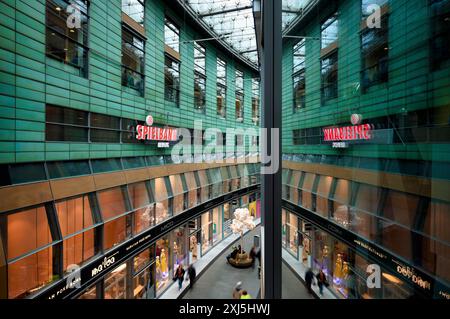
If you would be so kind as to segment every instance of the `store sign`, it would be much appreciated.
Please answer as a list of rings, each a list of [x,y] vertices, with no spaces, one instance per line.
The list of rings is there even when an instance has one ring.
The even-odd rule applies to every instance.
[[[137,125],[136,130],[137,132],[136,139],[141,140],[167,141],[177,141],[178,135],[177,129],[169,128],[164,128],[156,127],[141,125]]]
[[[348,126],[344,127],[328,128],[323,128],[324,141],[329,142],[356,141],[354,140],[368,140],[372,139],[373,125],[369,124],[359,124],[361,125]]]

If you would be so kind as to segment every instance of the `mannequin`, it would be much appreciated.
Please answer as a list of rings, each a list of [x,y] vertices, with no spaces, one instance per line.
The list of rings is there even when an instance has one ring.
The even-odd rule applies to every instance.
[[[335,265],[334,273],[334,277],[337,278],[342,279],[342,273],[343,263],[342,259],[341,254],[338,254],[337,257]]]
[[[168,269],[167,268],[167,261],[165,253],[165,249],[163,248],[161,251],[161,257],[160,255],[161,263],[161,270],[163,274],[164,277],[167,276]]]
[[[160,260],[159,256],[156,256],[156,263],[155,261],[156,267],[156,277],[157,287],[159,288],[162,283],[161,284],[162,276],[161,269]]]
[[[343,262],[342,273],[342,277],[343,279],[347,279],[347,278],[349,274],[349,269],[348,262]]]

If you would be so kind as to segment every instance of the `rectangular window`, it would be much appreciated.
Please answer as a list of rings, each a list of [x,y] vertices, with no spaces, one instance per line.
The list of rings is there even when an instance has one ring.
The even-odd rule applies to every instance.
[[[165,38],[165,45],[177,53],[179,52],[179,29],[172,21],[167,18],[165,20],[164,36]]]
[[[252,121],[255,125],[259,125],[259,120],[260,114],[259,116],[260,100],[260,80],[255,78],[253,79],[252,80]]]
[[[46,54],[47,56],[61,61],[78,69],[80,76],[87,77],[88,57],[88,22],[89,18],[88,13],[89,1],[85,0],[67,1],[69,0],[46,0]],[[73,10],[74,7],[79,13],[79,26],[75,23],[71,26],[69,16]]]
[[[113,188],[97,192],[97,195],[100,208],[104,221],[106,221],[115,218],[115,217],[125,213],[128,211],[126,203],[125,193],[121,187]]]
[[[22,298],[27,296],[38,290],[53,280],[58,279],[53,272],[53,256],[51,244],[53,241],[50,231],[50,227],[45,206],[41,206],[33,208],[27,209],[1,217],[0,223],[6,225],[6,257],[8,261],[8,298]]]
[[[338,97],[338,54],[337,50],[331,54],[321,60],[321,82],[322,80],[321,89],[321,97],[322,105],[329,101]]]
[[[46,105],[46,141],[61,141],[84,142],[88,142],[88,112],[50,105]]]
[[[206,77],[200,74],[195,72],[194,77],[194,104],[195,108],[201,110],[205,113],[206,95]]]
[[[143,125],[144,123],[145,122],[130,119],[122,118],[121,121],[121,142],[124,143],[131,143],[138,144],[142,142],[136,138],[137,133],[136,130],[136,126],[139,125]]]
[[[305,94],[306,96],[305,87],[305,39],[301,39],[293,48],[293,76],[292,74],[293,82],[293,104],[294,112],[299,109],[305,107]]]
[[[90,135],[90,142],[111,143],[120,143],[120,118],[96,113],[91,113],[90,122],[90,128],[91,126]]]
[[[323,23],[321,27],[321,48],[324,49],[338,40],[338,17],[337,13],[335,13]]]
[[[226,62],[222,60],[219,58],[217,58],[217,114],[221,117],[225,118],[226,116],[226,92],[227,88],[226,71]]]
[[[145,41],[139,36],[123,25],[122,30],[122,85],[139,91],[142,96],[144,95],[144,91],[145,83],[144,79],[145,69]]]
[[[180,83],[179,62],[172,58],[168,54],[165,57],[165,98],[167,101],[174,102],[179,107],[180,87]]]
[[[74,264],[81,265],[95,255],[95,239],[94,241],[95,232],[93,228],[94,222],[90,199],[89,195],[84,195],[76,198],[60,201],[55,203],[55,206],[63,239],[63,268],[65,272],[68,266]]]
[[[361,34],[361,48],[362,62],[361,81],[362,89],[364,90],[375,84],[386,82],[388,81],[388,58],[389,54],[388,39],[388,18],[386,17],[382,19],[381,28],[366,28]]]
[[[206,51],[204,47],[198,43],[194,41],[194,69],[195,67],[194,74],[194,107],[205,112],[206,108],[205,109],[206,101],[206,72],[205,68],[206,64]]]
[[[430,0],[431,2],[432,19],[431,23],[432,35],[430,48],[431,62],[431,66],[433,70],[439,69],[445,66],[446,67],[450,65],[450,0]]]
[[[293,145],[300,145],[304,144],[304,136],[305,130],[303,129],[297,129],[292,131],[293,133]]]
[[[236,109],[235,114],[236,120],[241,121],[243,121],[244,115],[244,104],[243,106],[244,100],[244,75],[242,71],[236,69],[235,74],[235,99]]]
[[[144,0],[122,0],[122,11],[126,14],[131,18],[142,26],[144,26],[145,10],[145,6]]]

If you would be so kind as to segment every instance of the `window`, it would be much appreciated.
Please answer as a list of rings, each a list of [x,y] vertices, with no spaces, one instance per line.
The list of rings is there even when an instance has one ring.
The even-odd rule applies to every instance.
[[[124,143],[129,143],[138,144],[142,142],[136,138],[137,133],[136,132],[136,126],[144,124],[142,121],[133,120],[131,119],[122,118],[121,121],[121,126],[122,130],[121,135],[121,142]]]
[[[46,141],[60,141],[83,142],[88,142],[88,112],[72,109],[59,107],[51,105],[46,105]]]
[[[144,95],[145,54],[145,43],[143,39],[129,29],[124,26],[122,28],[122,85],[128,87],[132,88],[140,92],[141,95]]]
[[[226,92],[227,88],[226,73],[226,62],[225,62],[219,58],[217,58],[217,114],[221,117],[225,118],[226,116]]]
[[[328,101],[334,99],[338,97],[338,52],[334,51],[333,53],[326,57],[321,60],[321,79],[322,83],[321,88],[321,97],[322,105]]]
[[[83,195],[83,196],[61,201],[55,203],[55,206],[63,239],[63,267],[64,271],[71,271],[67,268],[72,264],[81,265],[95,255],[96,251],[94,238],[95,234],[93,214],[91,208],[92,204],[89,195]]]
[[[57,178],[61,178],[73,176],[87,175],[91,174],[88,160],[83,161],[68,161],[48,162],[47,165],[48,174],[50,179]]]
[[[105,221],[104,228],[103,244],[105,251],[126,240],[130,232],[128,230],[129,221],[129,216],[120,216],[128,211],[126,201],[125,193],[121,187],[114,188],[98,192],[97,195],[101,213],[104,221]]]
[[[77,0],[73,1],[63,0],[46,0],[46,55],[50,57],[61,61],[78,69],[80,76],[87,77],[88,37],[88,12],[89,2],[86,0]],[[70,15],[74,8],[80,15],[79,26],[76,21],[73,27],[67,22]]]
[[[164,31],[165,41],[165,45],[173,50],[177,53],[179,52],[179,30],[178,28],[173,22],[166,18],[165,21],[165,27]]]
[[[293,48],[293,100],[293,104],[294,112],[301,108],[305,107],[305,94],[306,96],[305,87],[305,39],[301,39]]]
[[[122,0],[122,11],[142,26],[144,26],[145,11],[144,0]]]
[[[196,109],[205,110],[205,105],[206,75],[205,64],[206,66],[206,51],[204,47],[198,43],[194,42],[194,86],[194,105]]]
[[[96,113],[91,113],[90,120],[90,124],[91,128],[90,133],[90,142],[113,143],[120,143],[120,118]]]
[[[335,13],[323,23],[321,27],[321,48],[324,49],[335,42],[338,38],[338,24],[337,13]]]
[[[133,233],[137,234],[149,228],[154,225],[155,221],[154,210],[154,205],[149,203],[151,202],[148,191],[147,186],[145,182],[141,182],[128,185],[128,191],[131,204],[134,210],[134,222]]]
[[[108,158],[110,159],[105,159],[91,160],[91,164],[93,173],[98,173],[109,172],[113,171],[122,170],[122,165],[120,159]]]
[[[260,83],[259,79],[253,78],[252,81],[252,122],[256,125],[260,124],[259,123],[259,116],[260,96]]]
[[[293,130],[293,145],[300,145],[304,144],[304,135],[305,131],[302,129],[295,129],[297,130]]]
[[[431,26],[432,31],[431,46],[431,55],[432,59],[431,64],[433,70],[441,68],[445,65],[449,67],[450,55],[450,0],[430,0],[431,2],[432,19]]]
[[[242,71],[236,69],[235,74],[235,84],[236,112],[235,111],[236,120],[241,121],[243,121],[244,115],[244,104],[243,106],[244,100],[244,75]]]
[[[165,100],[173,102],[178,106],[179,104],[179,94],[180,96],[179,87],[179,83],[180,79],[179,72],[179,62],[172,58],[168,54],[165,57]]]
[[[388,43],[388,18],[386,17],[382,19],[381,28],[367,28],[362,32],[361,37],[362,66],[361,79],[362,89],[364,90],[373,85],[378,83],[387,82],[388,80],[388,54],[389,50]]]
[[[45,285],[54,280],[59,278],[54,272],[53,250],[51,246],[53,239],[51,235],[46,209],[43,205],[38,207],[26,209],[18,212],[4,215],[0,218],[1,225],[6,225],[6,255],[8,262],[8,298],[23,298],[37,291]]]

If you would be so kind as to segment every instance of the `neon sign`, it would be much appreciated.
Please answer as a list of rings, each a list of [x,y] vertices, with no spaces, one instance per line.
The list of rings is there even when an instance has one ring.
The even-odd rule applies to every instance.
[[[325,141],[333,142],[338,141],[344,141],[365,140],[369,140],[373,138],[372,132],[373,130],[373,125],[369,124],[363,124],[359,125],[351,126],[332,128],[323,128],[324,140]]]

